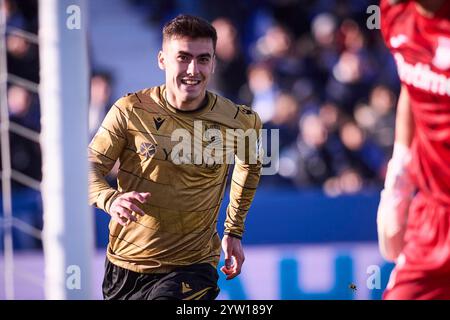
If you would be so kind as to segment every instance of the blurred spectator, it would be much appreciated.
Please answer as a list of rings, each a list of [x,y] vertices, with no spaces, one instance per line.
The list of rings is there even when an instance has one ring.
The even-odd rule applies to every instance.
[[[350,167],[356,171],[364,180],[364,182],[374,181],[380,183],[380,179],[382,176],[385,163],[385,158],[383,153],[379,146],[369,139],[360,127],[353,121],[347,121],[340,129],[340,137],[346,149],[346,153],[350,163]]]
[[[340,27],[340,31],[342,39],[342,46],[347,50],[351,52],[358,53],[364,49],[365,43],[365,38],[360,27],[355,21],[350,19],[345,19]]]
[[[240,49],[240,47],[237,30],[231,21],[226,18],[218,18],[211,23],[217,29],[218,39],[216,49],[216,61],[215,74],[211,82],[211,87],[219,93],[230,98],[231,100],[243,103],[245,101],[240,101],[239,94],[240,90],[246,82],[246,77],[245,75],[247,67]]]
[[[10,132],[10,156],[11,168],[19,174],[24,175],[38,181],[42,179],[41,168],[41,154],[40,145],[16,133]],[[7,94],[8,107],[11,122],[20,125],[37,132],[40,130],[40,115],[37,96],[33,95],[23,88],[16,86],[9,86]],[[40,196],[38,192],[12,179],[13,207],[13,215],[22,221],[37,228],[42,228],[42,206]],[[14,229],[13,234],[13,240],[16,249],[24,249],[39,248],[41,245],[40,241],[21,231]]]
[[[324,125],[328,133],[328,137],[326,145],[331,154],[333,155],[335,172],[340,173],[349,168],[349,163],[348,163],[344,146],[340,138],[339,131],[342,124],[345,120],[345,116],[344,116],[342,111],[337,105],[330,102],[325,102],[327,103],[322,104],[319,110],[319,117]]]
[[[279,174],[284,177],[291,179],[297,187],[319,187],[333,174],[332,161],[332,155],[328,153],[325,145],[327,140],[327,131],[322,121],[316,114],[311,113],[304,115],[300,121],[300,132],[295,143],[285,152],[280,154],[280,165]]]
[[[91,77],[90,98],[90,102],[88,110],[89,112],[89,138],[92,139],[96,133],[106,115],[113,103],[111,97],[113,80],[111,74],[105,71],[96,71]],[[116,179],[120,163],[117,161],[115,165],[108,174],[106,178],[108,182],[111,186],[116,187],[117,183]]]
[[[32,96],[26,89],[16,86],[11,86],[8,90],[8,104],[10,116],[10,121],[28,128],[36,132],[40,132],[40,113],[36,97]],[[11,162],[12,168],[36,180],[41,180],[41,154],[39,144],[17,134],[11,133],[10,143],[11,145]]]
[[[331,102],[326,102],[321,105],[319,112],[319,116],[322,121],[330,134],[336,134],[342,121],[342,113],[338,106],[335,104]]]
[[[290,90],[296,80],[307,72],[307,66],[304,65],[304,60],[301,59],[301,56],[297,55],[295,43],[292,33],[286,28],[279,24],[276,24],[269,27],[263,36],[258,39],[255,45],[254,50],[252,55],[254,60],[264,62],[270,66],[275,78],[275,80],[279,88],[283,90]]]
[[[337,46],[337,22],[334,16],[328,13],[322,13],[314,18],[311,24],[311,30],[315,43],[317,47],[315,52],[316,62],[319,68],[324,72],[328,73],[337,62],[339,53],[339,49]]]
[[[37,46],[28,42],[25,38],[15,35],[8,34],[6,39],[7,57],[7,64],[8,72],[15,75],[38,84],[39,80],[39,59]]]
[[[299,129],[298,127],[298,123],[300,115],[300,110],[299,103],[293,95],[286,93],[282,93],[276,98],[275,107],[274,113],[272,119],[264,125],[264,128],[269,130],[274,129],[279,129],[279,149],[281,153],[287,146],[292,144],[295,140],[298,134]]]
[[[368,83],[365,82],[363,71],[363,62],[360,56],[349,51],[345,51],[339,56],[339,60],[333,68],[326,87],[327,95],[328,99],[334,101],[343,107],[347,113],[352,114],[355,104],[368,95]]]
[[[26,28],[26,22],[24,17],[20,11],[18,9],[16,2],[11,0],[5,0],[1,2],[0,3],[1,9],[0,11],[5,13],[7,29],[9,27],[24,29]]]
[[[274,82],[274,78],[272,70],[267,64],[259,63],[260,64],[250,65],[248,73],[248,87],[250,95],[252,96],[251,103],[252,108],[258,113],[263,123],[270,121],[275,113],[275,101],[279,90]]]
[[[91,78],[90,98],[89,111],[89,134],[91,139],[95,135],[112,103],[111,98],[111,94],[112,90],[111,86],[112,78],[108,73],[104,72],[94,73]]]
[[[39,83],[39,58],[37,45],[29,43],[25,38],[15,35],[7,34],[6,38],[7,60],[7,64],[8,72],[36,83]],[[22,12],[18,8],[24,8],[33,7],[33,1],[27,1],[19,2],[11,0],[6,0],[4,6],[7,19],[7,27],[12,27],[19,28],[26,31],[34,31],[36,22],[32,16],[27,20]],[[30,15],[30,11],[26,11],[28,15]],[[37,16],[37,11],[33,13]]]
[[[378,145],[382,148],[386,159],[390,159],[392,151],[394,140],[395,112],[395,108],[396,100],[393,92],[387,87],[382,85],[378,85],[371,91],[368,104],[360,104],[355,111],[355,119],[360,127],[364,129],[373,140]]]
[[[266,32],[264,36],[259,39],[256,44],[255,51],[255,60],[263,60],[278,59],[286,57],[288,55],[292,45],[292,38],[287,29],[279,25],[272,25]]]

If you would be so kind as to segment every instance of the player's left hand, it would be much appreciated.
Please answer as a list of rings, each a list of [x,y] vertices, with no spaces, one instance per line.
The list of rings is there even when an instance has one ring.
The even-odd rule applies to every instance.
[[[230,280],[234,278],[240,274],[242,266],[244,262],[245,258],[242,245],[240,239],[227,235],[225,235],[222,240],[222,249],[225,255],[225,265],[220,270],[227,276],[226,280]]]

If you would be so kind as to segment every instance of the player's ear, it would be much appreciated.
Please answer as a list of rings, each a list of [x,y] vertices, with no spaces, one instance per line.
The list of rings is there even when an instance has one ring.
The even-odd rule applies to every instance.
[[[215,71],[216,63],[216,57],[214,53],[212,60],[212,73],[216,72]]]
[[[165,70],[165,58],[164,53],[163,51],[159,51],[158,56],[158,65],[161,70]]]

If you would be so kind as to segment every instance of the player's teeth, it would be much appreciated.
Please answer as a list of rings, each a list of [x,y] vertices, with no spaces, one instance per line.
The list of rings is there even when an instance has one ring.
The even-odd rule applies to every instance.
[[[199,83],[199,81],[197,80],[183,80],[183,81],[185,84],[194,85]]]

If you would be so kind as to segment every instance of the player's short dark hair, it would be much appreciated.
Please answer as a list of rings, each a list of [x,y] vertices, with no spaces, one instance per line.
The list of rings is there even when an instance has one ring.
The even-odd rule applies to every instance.
[[[163,42],[170,39],[175,38],[187,37],[193,39],[204,38],[208,38],[212,40],[214,49],[215,51],[217,40],[217,33],[215,28],[207,21],[201,18],[195,16],[189,15],[179,15],[167,23],[166,23],[163,29]]]

